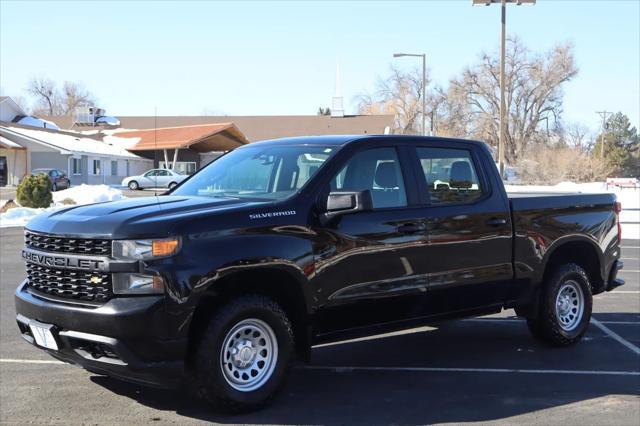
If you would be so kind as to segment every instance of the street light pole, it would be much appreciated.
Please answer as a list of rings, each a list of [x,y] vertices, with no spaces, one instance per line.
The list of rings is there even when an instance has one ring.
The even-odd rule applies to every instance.
[[[504,177],[505,157],[506,128],[507,124],[506,119],[507,110],[505,96],[505,61],[506,39],[506,3],[514,3],[517,5],[527,4],[528,5],[534,5],[537,0],[472,0],[473,6],[483,5],[488,6],[495,3],[501,3],[501,37],[500,60],[500,113],[499,130],[498,153],[498,159],[500,176]]]
[[[422,120],[421,125],[422,135],[425,136],[427,135],[425,120],[426,118],[426,54],[414,54],[400,53],[393,54],[393,58],[399,57],[403,57],[407,56],[412,57],[421,57],[422,59]]]
[[[425,123],[426,115],[426,54],[422,54],[422,66],[423,64],[422,71],[422,135],[427,136]]]

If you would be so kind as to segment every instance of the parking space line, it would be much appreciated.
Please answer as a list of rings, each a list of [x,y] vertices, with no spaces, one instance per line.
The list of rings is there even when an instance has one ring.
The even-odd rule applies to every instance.
[[[470,318],[468,319],[463,319],[460,321],[469,322],[498,322],[517,323],[524,322],[526,319],[512,318]],[[640,321],[613,321],[601,320],[603,321],[598,320],[601,324],[620,325],[640,325]],[[592,321],[596,319],[592,317]]]
[[[609,295],[616,294],[639,294],[640,292],[640,291],[630,290],[614,290],[610,292],[602,293],[603,294]]]
[[[637,355],[640,355],[640,348],[639,348],[616,333],[603,324],[599,321],[592,317],[591,322],[593,324],[609,336],[623,345],[629,349]]]
[[[10,359],[6,359],[2,358],[1,360],[0,358],[0,363],[16,363],[37,364],[53,364],[72,365],[60,361],[52,360],[34,360]]]
[[[640,246],[622,246],[619,248],[624,249],[639,249],[640,247]]]
[[[625,272],[636,273],[640,272],[640,270],[623,269],[618,272],[624,273]]]
[[[530,374],[557,374],[580,375],[602,375],[625,376],[640,376],[640,371],[618,371],[596,370],[565,370],[543,369],[514,369],[492,368],[451,368],[429,367],[380,367],[358,366],[302,366],[298,369],[309,370],[326,370],[338,373],[342,373],[366,371],[417,372],[440,372],[485,373],[507,373]]]

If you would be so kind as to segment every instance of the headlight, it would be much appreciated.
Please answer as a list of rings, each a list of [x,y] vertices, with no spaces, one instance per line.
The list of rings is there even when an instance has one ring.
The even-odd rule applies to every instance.
[[[138,260],[155,258],[171,256],[179,250],[180,242],[178,238],[167,238],[169,239],[146,240],[117,240],[113,241],[112,250],[113,256],[120,259],[131,259]]]
[[[117,294],[145,294],[162,293],[164,290],[164,281],[160,276],[154,275],[135,274],[123,273],[118,273],[113,275],[113,291]]]

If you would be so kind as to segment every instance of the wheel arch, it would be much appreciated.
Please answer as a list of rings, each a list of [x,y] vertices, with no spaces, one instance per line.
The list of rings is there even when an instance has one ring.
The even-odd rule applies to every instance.
[[[227,301],[244,294],[257,294],[268,297],[280,305],[287,315],[292,325],[296,350],[298,357],[306,361],[310,358],[311,338],[311,330],[309,318],[309,306],[303,289],[304,281],[286,268],[270,267],[259,267],[239,270],[228,273],[210,285],[208,289],[201,295],[193,313],[189,331],[189,352],[191,353],[201,333],[218,306],[220,306]]]
[[[545,283],[549,279],[551,274],[560,266],[567,263],[575,263],[582,267],[586,272],[589,279],[592,291],[596,294],[603,286],[606,275],[604,269],[604,257],[602,252],[596,242],[586,237],[570,236],[558,240],[551,246],[545,255],[542,268],[541,283]]]

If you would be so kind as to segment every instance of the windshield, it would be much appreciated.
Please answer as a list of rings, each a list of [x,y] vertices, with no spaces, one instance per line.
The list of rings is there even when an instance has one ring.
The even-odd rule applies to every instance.
[[[300,190],[307,181],[311,178],[334,152],[336,148],[324,146],[262,146],[257,145],[238,149],[229,153],[213,162],[174,191],[172,195],[251,198],[272,200],[283,199]]]

